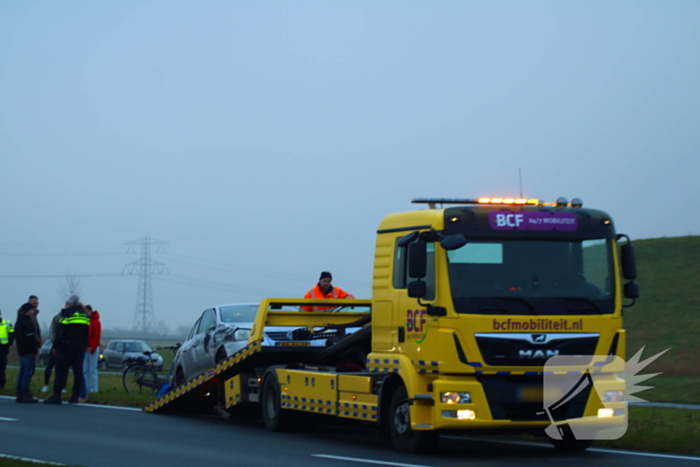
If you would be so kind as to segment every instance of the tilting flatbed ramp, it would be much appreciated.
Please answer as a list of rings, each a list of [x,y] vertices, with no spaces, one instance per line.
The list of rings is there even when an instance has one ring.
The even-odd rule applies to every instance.
[[[148,412],[167,413],[211,413],[214,407],[221,404],[222,390],[221,383],[239,374],[254,372],[255,368],[277,365],[284,365],[316,362],[327,348],[320,346],[299,347],[295,346],[285,347],[263,346],[264,326],[283,326],[319,328],[331,325],[346,325],[365,318],[369,319],[369,309],[371,302],[364,300],[338,300],[266,299],[261,304],[247,346],[200,375],[173,389],[146,406],[144,410]],[[315,312],[311,313],[280,311],[274,311],[282,306],[321,305],[341,305],[350,309],[367,309],[363,312]]]

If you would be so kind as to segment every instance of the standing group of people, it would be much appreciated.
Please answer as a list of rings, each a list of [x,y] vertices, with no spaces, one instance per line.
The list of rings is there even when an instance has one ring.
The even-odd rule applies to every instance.
[[[55,377],[52,395],[43,403],[52,404],[62,404],[61,396],[67,382],[69,370],[73,370],[74,382],[69,402],[76,403],[87,401],[88,392],[98,392],[97,367],[100,351],[101,326],[99,313],[89,305],[81,305],[78,295],[71,295],[66,302],[65,307],[53,318],[49,332],[52,345],[47,361],[42,392],[48,391],[52,371],[55,366]],[[35,403],[39,401],[30,393],[30,383],[35,370],[36,359],[42,344],[41,330],[36,317],[39,312],[39,298],[33,295],[19,309],[16,323],[13,329],[10,322],[0,318],[0,388],[5,386],[5,372],[9,347],[16,342],[20,366],[17,382],[17,403]]]

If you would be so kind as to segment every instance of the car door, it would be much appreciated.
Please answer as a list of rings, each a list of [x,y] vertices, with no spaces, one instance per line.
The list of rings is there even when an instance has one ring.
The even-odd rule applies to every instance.
[[[197,345],[197,338],[201,321],[201,315],[193,326],[187,338],[179,351],[181,356],[180,361],[180,366],[182,367],[185,380],[188,380],[194,376],[196,371],[195,360],[196,357],[194,351]]]
[[[216,322],[215,314],[213,308],[203,312],[198,331],[197,344],[193,350],[197,374],[204,372],[213,366],[215,349],[212,341],[212,337]]]
[[[108,347],[105,353],[105,357],[108,367],[121,367],[124,347],[124,342],[111,342]]]

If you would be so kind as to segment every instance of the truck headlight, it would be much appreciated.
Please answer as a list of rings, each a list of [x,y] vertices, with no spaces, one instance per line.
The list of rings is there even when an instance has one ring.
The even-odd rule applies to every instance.
[[[624,391],[606,391],[603,396],[602,401],[603,402],[620,402],[624,401]]]
[[[463,404],[472,403],[470,393],[466,392],[442,392],[441,395],[441,402],[448,404]]]
[[[466,409],[468,410],[442,410],[442,416],[446,418],[455,418],[459,420],[474,420],[476,417],[475,411]]]
[[[235,341],[247,340],[250,336],[251,331],[248,329],[236,329],[233,336]]]

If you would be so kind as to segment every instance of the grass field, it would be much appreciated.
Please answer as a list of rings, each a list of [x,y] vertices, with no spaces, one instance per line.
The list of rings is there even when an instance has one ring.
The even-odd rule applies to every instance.
[[[626,308],[624,317],[627,334],[627,358],[645,346],[643,357],[647,357],[670,347],[672,349],[648,367],[648,373],[663,372],[663,376],[680,377],[700,377],[700,338],[700,292],[698,288],[700,281],[700,236],[648,239],[634,241],[637,259],[641,297],[633,307]]]

